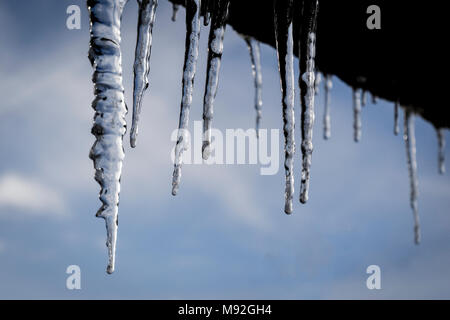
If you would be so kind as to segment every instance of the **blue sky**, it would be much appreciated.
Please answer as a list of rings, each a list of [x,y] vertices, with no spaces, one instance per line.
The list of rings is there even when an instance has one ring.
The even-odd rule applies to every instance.
[[[419,207],[422,229],[422,245],[413,245],[413,220],[409,205],[409,187],[405,147],[401,136],[393,136],[393,103],[380,100],[377,105],[367,104],[362,113],[362,141],[356,145],[353,141],[351,89],[334,77],[332,96],[332,139],[322,141],[323,89],[317,100],[310,200],[305,206],[295,201],[293,216],[283,214],[284,172],[272,176],[261,176],[257,165],[184,166],[180,192],[175,198],[170,194],[172,168],[170,135],[178,124],[184,45],[184,10],[180,10],[177,23],[171,21],[171,5],[163,0],[159,4],[154,32],[149,89],[145,96],[137,148],[132,150],[125,136],[126,157],[123,168],[116,270],[113,275],[107,275],[104,220],[93,217],[100,205],[92,162],[87,157],[94,138],[90,133],[93,115],[90,105],[93,99],[92,70],[87,58],[89,27],[86,6],[82,1],[35,1],[28,3],[1,0],[0,5],[0,93],[2,98],[0,112],[0,298],[61,298],[66,299],[107,298],[266,298],[271,299],[338,298],[450,298],[450,178],[438,175],[436,135],[432,125],[420,119],[416,121],[419,185]],[[232,28],[228,27],[213,126],[222,130],[229,128],[252,128],[254,124],[253,83],[247,47]],[[263,128],[282,128],[280,87],[275,50],[263,44]],[[132,69],[136,36],[137,4],[131,0],[125,9],[122,30],[124,84],[127,104],[132,105]],[[207,28],[202,28],[201,48],[190,122],[201,119],[203,90],[205,81]],[[82,30],[67,30],[66,25],[66,7],[77,3],[82,9]],[[80,265],[82,275],[82,290],[67,290],[65,269],[72,264]],[[382,274],[382,290],[366,289],[366,267],[373,264],[380,265]],[[296,152],[296,199],[299,191],[300,154]],[[296,96],[297,148],[299,152],[299,100]]]

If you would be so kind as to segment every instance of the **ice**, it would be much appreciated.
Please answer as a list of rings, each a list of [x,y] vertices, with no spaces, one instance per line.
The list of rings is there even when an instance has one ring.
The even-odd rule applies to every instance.
[[[331,123],[330,108],[331,90],[333,85],[332,80],[330,75],[326,75],[325,78],[325,83],[324,87],[325,91],[325,104],[323,121],[324,131],[324,139],[328,140],[331,136]]]
[[[100,198],[102,205],[95,216],[105,219],[107,232],[107,244],[109,261],[107,269],[108,274],[114,272],[118,221],[118,210],[122,164],[124,158],[123,137],[126,131],[125,117],[127,110],[124,99],[124,89],[122,83],[121,50],[120,46],[121,40],[120,28],[122,11],[128,0],[93,0],[88,2],[91,23],[90,30],[90,41],[89,58],[94,70],[93,78],[95,99],[92,104],[95,113],[92,134],[97,138],[90,152],[90,157],[93,161],[95,170],[95,179],[101,185]]]
[[[408,168],[409,172],[410,188],[410,205],[413,211],[414,223],[414,239],[416,244],[420,244],[420,225],[418,211],[418,182],[417,171],[416,152],[415,129],[414,120],[414,116],[409,109],[405,109],[404,124],[404,137],[406,148]]]
[[[300,203],[306,203],[309,197],[310,171],[313,149],[313,130],[315,114],[314,111],[314,103],[315,63],[316,24],[318,7],[318,0],[306,1],[302,19],[306,22],[302,25],[299,58],[300,56],[300,73],[301,77],[300,84],[302,119],[301,127],[302,141],[301,145],[302,157],[301,187],[300,194]]]
[[[292,5],[292,1],[286,1],[274,0],[274,7],[275,9],[274,16],[275,36],[279,70],[281,83],[284,130],[285,146],[285,174],[286,178],[285,193],[285,213],[289,214],[292,213],[293,207],[294,181],[294,173],[293,171],[295,147],[294,130],[295,126],[294,107],[295,87],[293,63],[294,58],[293,47]]]
[[[204,160],[207,160],[210,154],[211,134],[211,124],[213,116],[214,104],[215,97],[217,93],[218,87],[220,69],[223,50],[223,42],[226,26],[226,20],[229,2],[229,0],[218,0],[216,5],[217,7],[213,13],[209,37],[208,44],[208,59],[203,110],[203,135],[202,156]]]
[[[181,177],[181,172],[183,153],[188,147],[186,134],[189,118],[189,114],[191,105],[194,86],[194,79],[196,71],[196,67],[198,56],[198,50],[200,34],[200,0],[186,0],[186,29],[185,58],[183,70],[182,85],[182,99],[181,103],[177,141],[175,149],[175,159],[172,186],[172,194],[176,195],[178,191]]]
[[[359,142],[361,138],[361,130],[362,126],[361,119],[361,93],[359,89],[353,88],[353,112],[354,120],[353,124],[354,130],[354,140],[355,142]]]
[[[254,79],[255,95],[255,99],[254,97],[255,102],[256,118],[256,122],[255,126],[257,137],[259,137],[259,132],[260,124],[262,116],[262,76],[260,56],[260,45],[258,41],[253,38],[249,37],[244,37],[248,47],[251,59],[252,69],[252,74]]]
[[[136,145],[136,141],[138,132],[138,124],[141,111],[143,95],[149,84],[148,79],[150,68],[150,60],[152,44],[152,31],[155,20],[155,14],[158,2],[157,0],[138,0],[139,10],[139,14],[137,32],[137,40],[135,52],[134,73],[133,106],[133,110],[132,123],[130,135],[130,144],[133,149]]]

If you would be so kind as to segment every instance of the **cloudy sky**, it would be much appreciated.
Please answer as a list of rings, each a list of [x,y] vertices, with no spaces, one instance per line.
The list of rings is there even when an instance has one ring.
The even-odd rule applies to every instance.
[[[92,70],[88,60],[89,23],[84,1],[41,1],[23,2],[0,0],[0,157],[0,298],[60,298],[67,299],[90,298],[266,298],[270,299],[333,298],[450,298],[450,178],[438,175],[436,133],[431,125],[419,118],[416,122],[422,242],[418,247],[413,244],[413,221],[409,203],[409,187],[405,147],[401,136],[393,136],[393,105],[384,100],[364,107],[362,140],[358,145],[353,142],[351,89],[335,77],[332,95],[332,139],[322,141],[323,89],[317,100],[310,200],[305,206],[295,201],[293,216],[283,214],[284,174],[281,167],[277,175],[260,176],[260,165],[185,165],[179,195],[171,196],[171,134],[178,124],[184,45],[184,10],[180,10],[177,23],[171,21],[171,5],[165,0],[160,1],[154,33],[149,90],[145,96],[137,148],[132,150],[125,136],[126,157],[123,169],[116,271],[112,276],[105,273],[107,258],[104,221],[93,216],[100,205],[92,162],[87,157],[94,138],[90,133],[93,115],[91,104],[93,99]],[[222,130],[229,128],[252,128],[254,124],[253,85],[249,56],[244,41],[229,27],[226,34],[222,69],[213,125]],[[280,87],[275,51],[264,44],[261,48],[264,86],[262,128],[282,128]],[[127,104],[132,105],[132,69],[136,36],[137,4],[131,0],[125,9],[122,28],[124,84]],[[201,48],[190,122],[201,120],[203,89],[205,80],[207,28],[203,27]],[[66,25],[66,7],[72,4],[81,5],[82,30],[67,30]],[[75,264],[81,267],[81,290],[66,290],[66,267]],[[368,290],[366,269],[370,264],[381,267],[381,290]],[[299,191],[300,156],[296,153],[296,199]],[[296,121],[301,120],[296,97]],[[280,164],[284,158],[280,149]]]

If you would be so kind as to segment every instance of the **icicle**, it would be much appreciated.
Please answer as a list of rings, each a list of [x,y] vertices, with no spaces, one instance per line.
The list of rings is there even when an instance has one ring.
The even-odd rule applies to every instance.
[[[315,85],[314,87],[315,95],[318,95],[319,91],[320,84],[322,80],[322,76],[320,72],[317,72],[315,78]]]
[[[133,105],[133,110],[132,123],[130,135],[130,144],[133,149],[136,145],[136,141],[138,132],[138,125],[144,91],[148,88],[148,76],[150,69],[150,61],[152,42],[152,32],[158,0],[137,0],[139,5],[139,14],[138,23],[137,40],[135,52],[134,71]]]
[[[316,35],[315,35],[318,4],[318,0],[305,0],[304,15],[300,21],[304,21],[301,31],[300,50],[299,54],[300,60],[300,73],[301,77],[300,84],[302,119],[302,142],[301,146],[302,154],[302,170],[301,179],[300,202],[305,203],[307,202],[309,195],[310,171],[313,148],[312,137],[313,139],[314,110],[315,54],[315,49]]]
[[[177,4],[174,3],[172,7],[173,8],[172,13],[172,18],[171,18],[173,22],[175,22],[177,17],[177,13],[179,9],[179,6],[181,5]]]
[[[198,55],[198,50],[200,34],[200,0],[186,0],[186,45],[185,58],[183,70],[182,89],[182,98],[180,110],[179,124],[177,141],[175,149],[175,160],[172,185],[172,194],[176,195],[178,190],[181,177],[181,171],[183,152],[187,149],[188,144],[186,132],[188,124],[190,107],[192,102],[192,98],[194,85],[194,80]]]
[[[257,136],[259,139],[259,133],[260,123],[262,115],[262,77],[260,57],[260,45],[258,41],[253,38],[249,37],[244,37],[248,47],[251,59],[252,67],[252,72],[254,80],[255,94],[256,123],[255,127]]]
[[[213,110],[214,102],[218,87],[219,75],[223,50],[223,42],[226,26],[226,19],[228,8],[229,0],[218,0],[217,7],[213,14],[209,36],[207,72],[205,88],[203,111],[203,135],[202,156],[204,160],[207,160],[210,154],[211,134],[211,124],[213,116]]]
[[[440,174],[444,174],[445,172],[445,140],[444,129],[442,128],[440,128],[436,130],[438,138],[439,155],[438,156],[439,168],[439,172]]]
[[[283,1],[279,0],[274,0],[274,22],[276,45],[281,84],[283,114],[285,145],[285,174],[286,178],[285,195],[285,212],[288,214],[292,213],[293,207],[294,181],[293,169],[295,148],[294,131],[295,124],[294,109],[294,89],[293,50],[292,4],[292,0]]]
[[[363,90],[362,93],[361,103],[363,107],[366,106],[367,102],[367,94],[366,90]]]
[[[405,109],[404,122],[404,138],[406,146],[407,158],[409,174],[410,184],[410,205],[413,211],[414,221],[414,231],[415,243],[418,244],[420,243],[420,226],[418,212],[418,183],[417,172],[416,151],[415,134],[414,117],[408,109]]]
[[[210,0],[203,0],[201,1],[200,16],[203,17],[203,24],[204,26],[208,26],[210,22],[211,16],[210,11],[212,3],[210,3]]]
[[[361,138],[361,126],[362,128],[361,119],[361,94],[359,89],[353,88],[353,108],[354,122],[353,126],[354,128],[354,140],[355,142],[359,142]]]
[[[89,58],[94,69],[93,79],[95,91],[95,98],[92,105],[95,111],[94,122],[92,133],[97,138],[88,156],[93,160],[95,171],[95,179],[101,185],[100,198],[102,205],[95,216],[105,219],[107,232],[107,242],[109,261],[107,272],[112,273],[115,267],[115,257],[118,221],[118,209],[122,163],[124,158],[123,137],[126,131],[125,117],[127,110],[124,100],[124,89],[122,83],[121,52],[120,45],[121,40],[120,29],[121,15],[127,0],[89,0],[88,5],[91,23],[90,32],[90,43]]]
[[[326,74],[325,79],[325,83],[324,87],[325,91],[325,106],[323,122],[324,128],[324,139],[327,140],[331,137],[331,126],[330,105],[330,92],[332,88],[333,84],[332,83],[331,76]]]
[[[394,134],[397,135],[398,135],[400,130],[399,125],[399,116],[398,111],[399,113],[399,105],[398,100],[396,103],[395,101],[394,112]]]

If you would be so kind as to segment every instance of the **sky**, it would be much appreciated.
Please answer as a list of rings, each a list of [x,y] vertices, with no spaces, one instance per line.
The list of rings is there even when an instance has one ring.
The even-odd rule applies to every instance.
[[[362,111],[362,139],[360,143],[353,142],[352,91],[346,84],[334,77],[331,96],[332,136],[327,142],[322,139],[323,87],[317,96],[310,198],[306,205],[298,203],[300,172],[300,117],[298,91],[296,98],[296,137],[294,214],[284,215],[284,177],[281,132],[279,156],[280,169],[276,175],[260,175],[260,165],[184,165],[179,195],[171,196],[172,165],[170,154],[174,144],[170,137],[178,122],[185,35],[184,10],[179,10],[177,22],[171,22],[172,7],[164,0],[159,3],[154,31],[149,88],[144,98],[137,148],[130,149],[128,132],[124,138],[125,158],[122,175],[116,267],[115,274],[106,275],[107,253],[105,245],[106,233],[104,221],[94,217],[100,204],[93,166],[87,154],[95,139],[90,132],[94,112],[90,105],[93,99],[92,69],[87,58],[89,39],[88,13],[84,1],[41,1],[23,2],[0,0],[0,218],[0,299],[7,299],[423,299],[450,299],[450,175],[438,175],[436,133],[432,125],[420,118],[416,119],[417,156],[419,184],[419,209],[423,242],[417,247],[413,242],[413,219],[409,204],[409,186],[405,147],[402,137],[393,135],[393,103],[380,99],[376,105],[369,103]],[[231,27],[226,32],[219,88],[215,104],[213,127],[219,129],[254,128],[253,83],[249,54],[245,43]],[[282,129],[281,96],[275,49],[262,44],[263,98],[262,128]],[[137,4],[131,0],[125,8],[122,23],[123,80],[128,111],[128,129],[131,121],[133,65],[136,36]],[[202,27],[200,50],[190,122],[201,120],[205,78],[208,27]],[[66,29],[66,8],[73,4],[81,6],[81,30]],[[66,289],[67,268],[77,264],[81,271],[81,290]],[[381,290],[368,290],[366,268],[377,264],[381,270]]]

